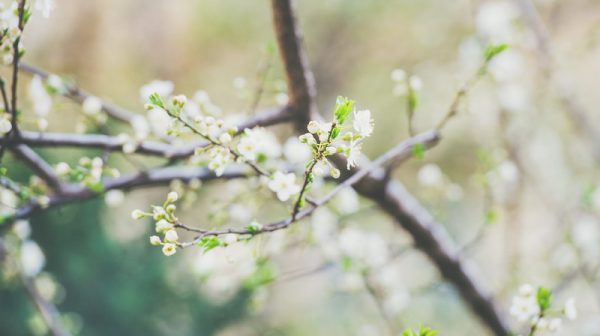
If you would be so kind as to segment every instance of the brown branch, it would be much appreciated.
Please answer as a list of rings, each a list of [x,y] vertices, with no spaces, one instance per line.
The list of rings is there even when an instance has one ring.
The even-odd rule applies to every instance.
[[[416,247],[429,257],[447,281],[452,282],[472,310],[495,334],[504,336],[508,334],[508,330],[491,297],[484,291],[471,272],[458,257],[455,247],[442,228],[411,194],[406,191],[400,182],[384,179],[382,173],[380,177],[367,176],[354,186],[359,193],[374,201],[391,216],[412,236]],[[289,91],[291,96],[291,103],[296,114],[296,128],[303,132],[308,121],[319,118],[315,103],[315,89],[313,76],[308,66],[307,58],[302,46],[302,37],[295,21],[292,0],[271,0],[277,40],[286,72]],[[345,172],[345,177],[351,178],[355,171]],[[339,156],[336,165],[344,165]]]
[[[83,134],[40,132],[22,131],[18,139],[2,139],[3,142],[10,144],[16,144],[20,143],[35,147],[68,147],[95,148],[113,151],[121,151],[123,146],[118,137],[99,134]],[[198,148],[207,146],[210,143],[206,141],[200,141],[185,145],[177,146],[155,141],[143,141],[139,145],[134,153],[163,157],[174,160],[184,159],[194,154],[194,150]],[[238,129],[240,133],[247,128],[252,128],[258,126],[265,127],[281,123],[290,119],[289,107],[280,107],[255,116],[238,125]]]
[[[102,110],[110,116],[118,120],[129,123],[136,114],[116,105],[102,100]],[[71,99],[80,104],[87,98],[93,95],[74,85],[68,85],[66,92],[63,93],[65,97]],[[40,77],[45,80],[51,75],[51,74],[30,64],[24,63],[20,63],[19,69],[26,72]]]
[[[55,173],[54,170],[47,162],[28,146],[23,144],[10,147],[10,148],[16,158],[22,161],[32,169],[34,173],[44,180],[55,192],[60,193],[63,191],[63,187],[62,183]]]

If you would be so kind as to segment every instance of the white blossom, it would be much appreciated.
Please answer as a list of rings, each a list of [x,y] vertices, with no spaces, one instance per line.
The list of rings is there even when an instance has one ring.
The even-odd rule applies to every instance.
[[[159,233],[167,232],[168,231],[172,229],[173,229],[173,224],[164,219],[162,219],[158,221],[155,226],[155,231]]]
[[[283,147],[283,152],[288,161],[294,164],[303,164],[308,161],[311,157],[311,152],[309,148],[303,144],[301,142],[298,138],[294,137],[290,137],[285,143]],[[314,142],[314,137],[313,139],[311,134],[310,136]]]
[[[132,211],[131,215],[132,219],[133,219],[137,220],[142,218],[146,216],[145,215],[144,212],[138,209],[136,209]]]
[[[176,230],[172,229],[169,229],[165,234],[165,238],[164,236],[165,242],[171,243],[174,243],[178,241],[179,238],[177,233]]]
[[[22,245],[20,252],[20,261],[23,272],[26,276],[31,277],[35,276],[42,270],[44,266],[46,261],[45,256],[38,244],[36,242],[29,240],[25,240]]]
[[[176,253],[176,245],[171,243],[165,243],[163,246],[162,251],[165,256],[170,256]]]
[[[12,130],[12,126],[11,122],[8,118],[8,114],[3,114],[5,115],[0,116],[0,135],[1,133],[3,135],[8,133]]]
[[[41,12],[45,18],[49,18],[50,12],[54,7],[54,0],[36,0],[35,5],[35,9]]]
[[[168,193],[167,198],[167,202],[172,203],[176,202],[179,198],[178,192],[172,191]]]
[[[444,179],[443,173],[437,164],[430,164],[423,165],[418,172],[417,178],[420,184],[424,186],[431,187],[442,186]]]
[[[102,108],[102,100],[94,96],[89,96],[83,101],[82,105],[82,109],[85,114],[90,115],[95,115],[101,112]]]
[[[523,284],[519,289],[519,294],[513,297],[512,302],[510,309],[510,314],[516,317],[517,320],[521,322],[528,321],[539,315],[540,309],[536,297],[536,292],[534,287],[528,284]]]
[[[570,320],[575,320],[577,317],[577,309],[575,303],[575,299],[571,298],[569,298],[566,302],[565,304],[564,311],[565,316]]]
[[[45,87],[40,76],[35,75],[32,79],[29,86],[29,96],[33,106],[34,113],[39,117],[46,117],[50,113],[52,106],[52,100]]]
[[[151,236],[149,240],[150,240],[151,245],[156,245],[154,246],[162,245],[162,242],[159,236],[154,235],[152,236]]]
[[[399,82],[403,82],[406,78],[406,72],[402,69],[393,69],[390,75],[392,81]]]
[[[300,192],[301,187],[295,183],[296,175],[292,173],[285,174],[277,170],[273,176],[272,180],[268,182],[268,187],[277,194],[278,199],[283,202],[287,201],[290,197]]]
[[[367,137],[371,135],[373,131],[373,119],[371,119],[371,112],[368,110],[361,110],[354,113],[354,119],[353,126],[356,131],[363,137]]]
[[[113,189],[115,190],[110,190],[106,192],[105,197],[105,201],[107,205],[112,207],[120,205],[123,201],[125,196],[123,192],[124,191]]]

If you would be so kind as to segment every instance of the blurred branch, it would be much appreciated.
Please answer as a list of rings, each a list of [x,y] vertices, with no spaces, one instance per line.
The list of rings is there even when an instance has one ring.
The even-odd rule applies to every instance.
[[[50,133],[23,131],[18,139],[3,139],[4,142],[10,143],[21,143],[33,146],[39,146],[56,147],[60,146],[69,147],[98,148],[113,151],[122,151],[123,144],[118,137],[99,134]],[[210,143],[206,141],[199,141],[192,144],[177,146],[155,141],[142,141],[133,153],[164,157],[173,160],[182,159],[193,155],[195,149],[206,146]],[[278,124],[286,121],[290,119],[289,109],[285,106],[273,109],[250,118],[237,126],[240,133],[245,129],[259,126],[263,127]]]
[[[55,173],[54,170],[47,162],[28,146],[23,144],[18,144],[18,145],[10,147],[11,150],[16,157],[28,165],[33,171],[37,175],[49,185],[55,192],[60,193],[63,191],[63,187],[62,183]]]
[[[433,218],[403,186],[400,182],[372,176],[365,176],[359,183],[353,184],[356,191],[377,203],[403,227],[413,238],[416,246],[431,259],[445,279],[454,284],[463,298],[469,305],[474,313],[497,335],[504,336],[508,334],[508,328],[496,308],[492,299],[475,279],[473,272],[465,266],[452,242],[443,229]],[[292,0],[271,0],[275,31],[286,74],[291,104],[296,114],[296,129],[303,132],[308,121],[319,118],[315,100],[316,92],[314,81],[303,46],[302,35],[297,27]],[[345,173],[347,179],[356,174],[355,169]],[[344,164],[340,157],[336,157],[336,165]]]
[[[102,110],[110,116],[123,122],[129,123],[136,114],[114,104],[102,100]],[[74,85],[69,85],[64,95],[69,98],[80,104],[87,98],[93,95]],[[24,63],[20,63],[19,69],[30,74],[39,76],[43,79],[46,80],[51,74],[30,64]]]
[[[577,100],[569,82],[561,78],[557,78],[558,74],[553,74],[553,69],[556,64],[556,59],[551,39],[535,5],[531,0],[517,0],[518,4],[526,23],[532,31],[537,41],[537,54],[542,65],[542,69],[548,76],[553,77],[553,82],[561,103],[577,129],[579,129],[588,142],[591,147],[593,155],[596,161],[600,161],[600,131],[595,127],[593,122],[590,118],[588,112]]]
[[[60,313],[54,304],[50,302],[41,296],[31,278],[27,277],[20,272],[21,281],[30,299],[39,312],[41,317],[48,329],[50,334],[54,336],[63,336],[72,335],[63,326],[60,320]]]

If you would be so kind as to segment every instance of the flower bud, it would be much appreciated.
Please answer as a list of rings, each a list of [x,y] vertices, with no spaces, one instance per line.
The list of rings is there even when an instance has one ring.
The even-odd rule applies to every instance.
[[[340,177],[340,170],[336,168],[333,168],[333,166],[330,170],[330,175],[334,178],[336,179]]]
[[[62,176],[67,175],[70,171],[71,168],[70,167],[67,163],[63,162],[61,162],[56,165],[55,170],[57,174]]]
[[[133,219],[137,220],[142,218],[146,216],[145,213],[138,209],[134,210],[133,210],[131,214],[132,219]]]
[[[232,138],[230,134],[228,133],[224,133],[220,135],[219,140],[221,143],[222,144],[226,145],[230,143],[232,140]]]
[[[162,245],[162,242],[159,236],[154,235],[150,237],[150,244],[155,246]]]
[[[177,201],[179,196],[178,196],[177,192],[173,191],[172,191],[168,193],[167,197],[167,201],[168,203],[172,203]]]
[[[172,229],[173,227],[173,225],[167,221],[163,219],[160,219],[156,224],[155,228],[156,232],[160,233],[165,232]]]
[[[166,231],[165,235],[164,240],[165,238],[165,242],[173,243],[178,241],[178,236],[177,232],[173,229]]]
[[[317,121],[310,121],[307,126],[307,130],[311,133],[317,133],[319,129],[319,125]]]

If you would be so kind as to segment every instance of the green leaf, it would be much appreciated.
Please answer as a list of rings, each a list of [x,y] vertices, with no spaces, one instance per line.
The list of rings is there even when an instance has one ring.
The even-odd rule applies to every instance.
[[[5,176],[7,173],[7,168],[4,167],[0,167],[0,176]]]
[[[332,139],[336,139],[339,136],[341,129],[340,127],[336,127],[332,129],[332,131],[331,135]]]
[[[488,209],[485,214],[485,220],[486,224],[491,224],[497,221],[499,217],[499,213],[495,210],[497,209]]]
[[[503,52],[509,48],[509,44],[498,44],[496,45],[491,45],[487,46],[484,52],[484,57],[486,62],[490,61],[495,57]]]
[[[407,99],[408,97],[409,112],[411,112],[415,110],[418,104],[418,96],[416,92],[414,90],[410,89],[409,92]]]
[[[538,288],[537,295],[537,302],[539,306],[541,311],[543,312],[550,308],[550,307],[552,300],[552,294],[551,290],[541,286]]]
[[[336,105],[334,114],[336,122],[340,125],[343,125],[346,120],[354,108],[355,101],[349,99],[345,97],[338,96],[336,101]]]
[[[413,146],[412,151],[414,157],[419,159],[423,159],[424,158],[425,150],[425,145],[422,143],[418,143]]]
[[[260,232],[262,230],[263,226],[259,223],[255,221],[253,221],[253,222],[246,226],[246,230],[248,230],[250,234],[256,234]]]
[[[218,236],[210,236],[208,237],[204,237],[198,242],[198,246],[202,247],[205,253],[213,249],[222,245],[222,243]]]
[[[149,98],[151,103],[162,108],[164,108],[164,103],[161,96],[157,93],[152,93]]]

